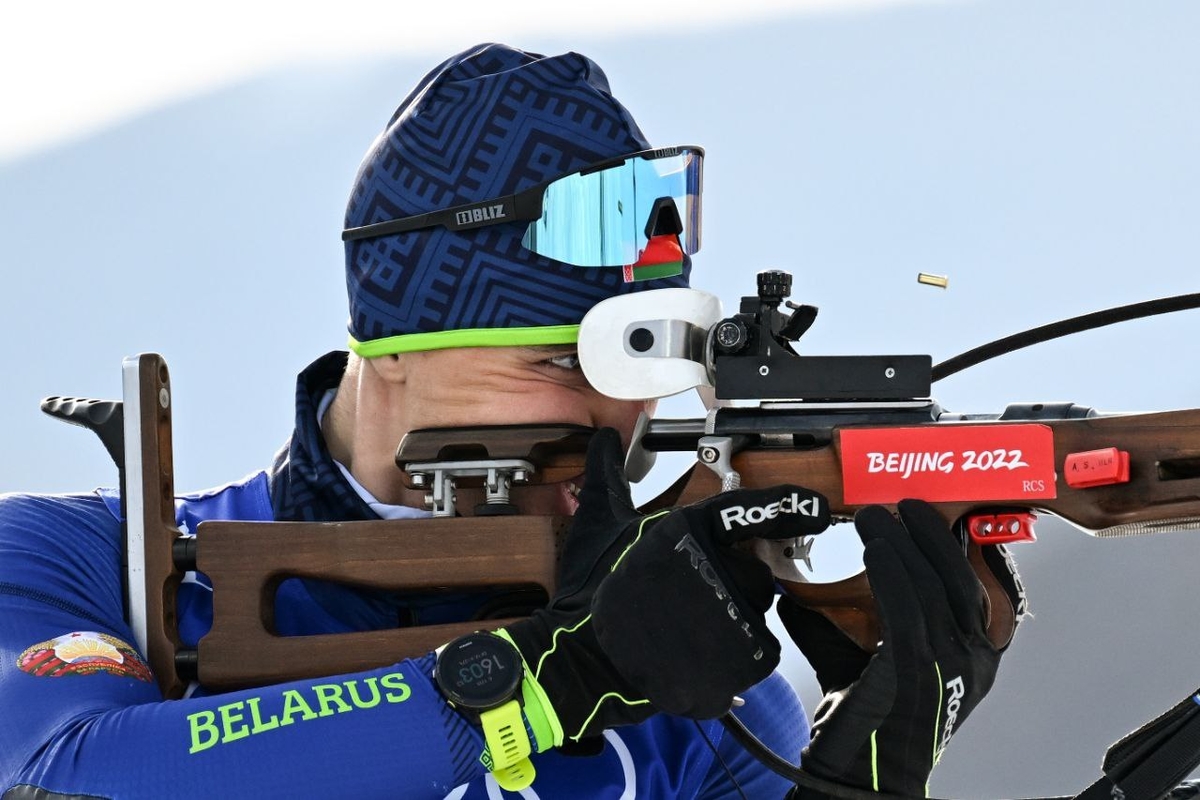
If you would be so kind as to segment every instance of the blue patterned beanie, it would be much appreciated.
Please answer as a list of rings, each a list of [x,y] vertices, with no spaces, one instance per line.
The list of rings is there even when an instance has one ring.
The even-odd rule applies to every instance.
[[[402,103],[362,161],[347,208],[344,226],[350,228],[508,195],[602,160],[651,147],[628,112],[612,95],[604,73],[592,60],[575,53],[547,57],[489,43],[453,56],[426,76]],[[628,283],[621,268],[574,266],[533,254],[520,244],[527,224],[512,222],[456,232],[439,227],[346,242],[350,348],[364,357],[449,347],[575,343],[580,320],[593,305],[612,296],[649,289],[687,286],[691,261],[685,256],[682,275]]]

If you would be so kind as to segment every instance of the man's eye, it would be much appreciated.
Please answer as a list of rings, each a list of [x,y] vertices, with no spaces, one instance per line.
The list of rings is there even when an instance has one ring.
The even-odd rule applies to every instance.
[[[547,363],[551,364],[559,368],[569,370],[575,370],[579,368],[580,364],[577,353],[569,353],[547,359]]]

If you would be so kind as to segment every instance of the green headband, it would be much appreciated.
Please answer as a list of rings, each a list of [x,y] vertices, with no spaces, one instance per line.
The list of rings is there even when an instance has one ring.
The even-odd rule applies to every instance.
[[[512,328],[470,329],[404,334],[361,342],[350,336],[348,342],[349,348],[359,356],[366,358],[409,352],[468,347],[537,346],[572,344],[578,341],[579,325],[564,325]]]

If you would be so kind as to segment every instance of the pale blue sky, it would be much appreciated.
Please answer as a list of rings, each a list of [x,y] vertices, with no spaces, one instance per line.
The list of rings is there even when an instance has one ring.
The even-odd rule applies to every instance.
[[[111,483],[116,476],[101,447],[81,431],[42,417],[36,403],[49,393],[117,397],[121,357],[148,349],[166,354],[174,382],[178,488],[199,489],[262,467],[290,430],[294,373],[320,353],[344,346],[346,317],[338,230],[357,160],[419,75],[455,50],[491,37],[543,53],[574,49],[594,57],[655,144],[698,143],[707,149],[704,248],[696,258],[694,283],[733,305],[762,268],[794,271],[797,299],[822,308],[802,347],[809,353],[917,352],[942,358],[1023,328],[1118,304],[1195,290],[1200,251],[1199,5],[1187,1],[967,0],[867,5],[830,13],[770,12],[765,19],[708,21],[609,15],[607,25],[574,24],[492,36],[466,26],[439,52],[416,46],[406,26],[394,51],[378,43],[265,62],[268,67],[150,107],[96,130],[81,128],[71,139],[0,160],[0,347],[6,368],[0,400],[0,490],[70,490]],[[1097,332],[1001,359],[940,383],[934,393],[949,410],[990,411],[1016,400],[1069,400],[1111,411],[1194,406],[1200,399],[1191,348],[1200,332],[1200,311]],[[1121,710],[1113,727],[1089,726],[1075,747],[1041,728],[1017,734],[1022,715],[1004,716],[1019,700],[1048,710],[1059,707],[1029,684],[1080,658],[1099,670],[1106,650],[1084,636],[1068,657],[1033,649],[1018,654],[1029,674],[990,707],[974,747],[948,755],[942,791],[1068,792],[1094,773],[1101,747],[1198,682],[1174,663],[1195,650],[1185,595],[1172,645],[1142,653],[1144,672],[1184,671],[1162,679],[1160,696],[1111,673],[1091,695],[1065,683],[1054,686],[1071,711],[1099,690]],[[1133,552],[1196,560],[1187,541],[1126,551],[1093,569],[1119,574]],[[1015,742],[1023,776],[1012,776],[977,744],[999,734]],[[91,67],[61,48],[41,51],[16,74],[34,75],[44,61],[66,61],[84,90]],[[1062,640],[1078,629],[1048,608],[1037,621],[1049,641]],[[947,291],[917,285],[920,270],[950,276]],[[1065,538],[1067,548],[1139,547]],[[215,55],[238,50],[207,29]],[[680,401],[666,413],[694,414],[694,404]],[[1022,557],[1036,565],[1053,544]]]

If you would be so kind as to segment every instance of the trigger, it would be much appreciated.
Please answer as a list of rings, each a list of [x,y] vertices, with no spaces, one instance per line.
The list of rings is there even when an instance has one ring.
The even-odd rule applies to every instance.
[[[793,560],[798,560],[803,562],[809,573],[813,573],[813,567],[811,561],[811,549],[815,537],[799,537],[796,542],[792,547],[792,552],[790,556]],[[785,555],[787,554],[785,549]]]

